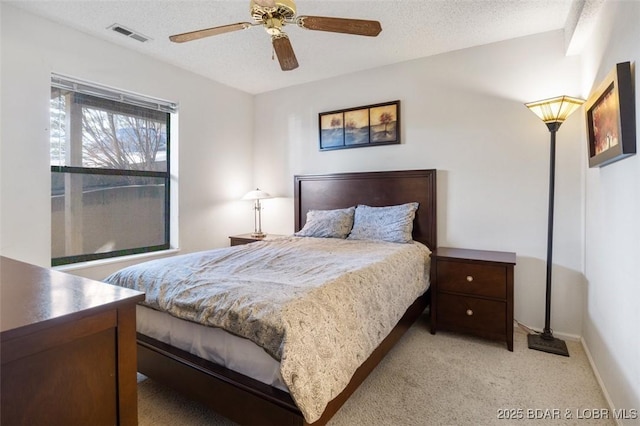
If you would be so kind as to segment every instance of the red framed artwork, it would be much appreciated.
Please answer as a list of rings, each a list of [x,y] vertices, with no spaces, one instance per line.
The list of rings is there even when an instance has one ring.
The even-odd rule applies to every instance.
[[[601,167],[635,154],[636,148],[635,105],[632,83],[630,62],[618,63],[591,95],[585,104],[588,142],[589,167]]]

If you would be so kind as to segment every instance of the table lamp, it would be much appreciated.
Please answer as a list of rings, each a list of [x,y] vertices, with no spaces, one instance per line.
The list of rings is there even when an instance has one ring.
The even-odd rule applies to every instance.
[[[262,199],[273,198],[270,194],[257,188],[254,190],[250,191],[242,197],[242,200],[254,200],[254,232],[250,235],[255,238],[263,238],[267,235],[262,232],[261,225],[261,212],[262,208],[260,200]]]

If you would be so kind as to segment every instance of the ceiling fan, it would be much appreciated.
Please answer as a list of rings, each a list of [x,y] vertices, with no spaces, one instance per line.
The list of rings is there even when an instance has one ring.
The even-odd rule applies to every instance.
[[[181,43],[207,37],[250,28],[262,25],[271,36],[273,48],[278,58],[282,71],[292,70],[298,67],[298,62],[288,37],[282,28],[288,24],[295,24],[304,29],[368,36],[375,37],[382,31],[379,21],[315,16],[296,16],[296,6],[294,0],[250,0],[250,14],[254,22],[242,22],[173,35],[169,37],[172,42]]]

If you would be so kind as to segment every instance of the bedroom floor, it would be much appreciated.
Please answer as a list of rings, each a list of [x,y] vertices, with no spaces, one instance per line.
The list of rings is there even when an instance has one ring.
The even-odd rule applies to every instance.
[[[580,342],[567,341],[570,358],[527,349],[526,332],[516,327],[514,338],[514,352],[509,352],[504,344],[446,332],[430,335],[428,327],[428,316],[424,315],[408,332],[334,417],[329,424],[333,426],[372,425],[488,425],[541,421],[545,424],[615,425],[613,416],[601,391]],[[139,424],[143,426],[160,425],[234,425],[230,421],[139,374],[138,398]]]

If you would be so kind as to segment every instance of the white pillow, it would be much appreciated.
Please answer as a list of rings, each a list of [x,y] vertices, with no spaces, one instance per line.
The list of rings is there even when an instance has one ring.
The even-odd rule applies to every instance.
[[[413,222],[419,203],[413,202],[400,205],[381,207],[372,207],[364,205],[358,205],[355,211],[354,223],[353,228],[347,239],[354,240],[372,240],[402,243],[407,243],[412,241]]]
[[[345,239],[353,227],[355,207],[350,207],[345,209],[323,210],[311,210],[307,212],[305,225],[302,229],[293,235],[304,237],[333,238],[338,238]]]

